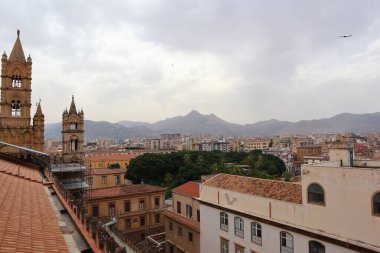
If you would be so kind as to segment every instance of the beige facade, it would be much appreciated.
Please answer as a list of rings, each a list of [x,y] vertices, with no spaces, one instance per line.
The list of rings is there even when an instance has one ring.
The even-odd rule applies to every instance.
[[[9,60],[5,52],[2,56],[1,84],[0,121],[0,140],[9,143],[33,149],[40,151],[44,151],[44,115],[43,115],[40,102],[38,103],[36,113],[33,118],[33,125],[31,125],[31,94],[32,90],[31,86],[32,74],[32,60],[30,56],[26,59],[22,48],[19,31],[17,31],[17,38],[9,58]]]
[[[74,100],[74,96],[73,95],[69,111],[65,110],[62,115],[62,156],[63,162],[68,163],[70,162],[77,163],[77,162],[82,163],[83,161],[84,149],[83,151],[84,133],[84,115],[83,110],[77,112]]]
[[[265,150],[269,148],[270,140],[271,139],[263,138],[260,138],[256,139],[248,139],[244,140],[244,150],[245,152],[249,152],[255,150]]]
[[[88,212],[90,216],[100,218],[104,220],[109,220],[113,217],[117,217],[117,222],[116,226],[118,230],[122,231],[128,239],[135,243],[145,239],[146,236],[159,233],[164,231],[164,225],[162,213],[165,208],[165,189],[161,187],[143,184],[136,185],[128,185],[92,190],[87,193],[89,200]]]
[[[107,152],[109,153],[95,154],[86,154],[84,158],[84,164],[87,168],[100,169],[115,167],[116,168],[127,168],[131,160],[143,154],[142,152],[138,153],[117,153]]]
[[[346,152],[339,160],[321,163],[317,165],[302,165],[302,175],[301,184],[291,183],[283,183],[279,184],[269,180],[257,181],[251,185],[250,180],[242,177],[235,182],[227,178],[215,185],[215,177],[205,182],[201,187],[201,252],[220,252],[221,244],[228,240],[226,245],[233,253],[237,244],[243,247],[245,252],[312,252],[310,246],[323,248],[324,252],[334,253],[347,252],[380,252],[380,213],[375,213],[375,207],[380,208],[374,197],[380,190],[380,168],[356,167],[341,166],[350,154]],[[260,236],[253,235],[253,226],[257,227],[256,223],[260,225]],[[270,186],[268,190],[260,191],[264,185]],[[221,214],[227,222],[221,222]],[[283,241],[283,235],[288,239]],[[289,185],[292,189],[286,189]]]
[[[86,172],[86,181],[89,186],[91,189],[95,189],[111,187],[120,186],[125,184],[125,177],[126,169],[88,169]]]
[[[167,210],[164,212],[165,220],[165,228],[166,250],[167,253],[200,253],[200,205],[197,199],[199,196],[199,184],[195,182],[189,182],[174,189],[173,190],[173,202],[172,209]]]

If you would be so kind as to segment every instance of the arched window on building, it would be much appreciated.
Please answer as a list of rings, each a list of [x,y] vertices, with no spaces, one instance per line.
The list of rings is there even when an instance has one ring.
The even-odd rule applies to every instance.
[[[244,238],[244,220],[240,217],[235,217],[234,224],[235,222],[234,226],[235,230],[235,235],[239,237]]]
[[[255,243],[259,245],[262,245],[262,228],[260,224],[256,222],[251,222],[251,240],[254,244]]]
[[[21,76],[17,75],[12,75],[12,87],[17,87],[17,88],[21,87]]]
[[[293,253],[294,249],[293,245],[294,245],[293,241],[293,237],[290,233],[283,231],[281,232],[280,233],[280,239],[281,249],[281,253]]]
[[[17,100],[12,100],[11,103],[11,115],[14,117],[20,117],[21,115],[21,101],[19,100],[15,101]]]
[[[72,130],[76,130],[77,128],[77,122],[71,122],[70,125],[70,129]]]
[[[322,187],[318,184],[317,183],[313,183],[309,185],[308,190],[308,203],[319,204],[325,204],[325,200],[324,191]]]
[[[373,200],[373,204],[372,202],[373,208],[373,214],[377,216],[380,216],[380,192],[378,192],[374,195]]]
[[[228,231],[228,214],[224,212],[220,212],[220,229],[224,231]]]
[[[316,241],[309,241],[309,253],[325,253],[325,246],[322,244]]]
[[[70,150],[73,151],[77,151],[78,149],[78,139],[74,137],[75,138],[71,138],[70,143]]]

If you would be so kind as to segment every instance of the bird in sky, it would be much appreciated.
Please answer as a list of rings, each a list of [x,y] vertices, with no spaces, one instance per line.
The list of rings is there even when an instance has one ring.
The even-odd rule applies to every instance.
[[[352,37],[352,35],[340,35],[342,36],[337,36],[340,37],[345,38]]]

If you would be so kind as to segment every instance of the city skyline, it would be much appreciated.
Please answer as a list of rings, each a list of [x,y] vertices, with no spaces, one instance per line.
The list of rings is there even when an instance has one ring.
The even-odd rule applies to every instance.
[[[107,5],[100,1],[88,3],[83,1],[47,2],[5,1],[0,4],[1,19],[4,29],[0,30],[1,48],[9,56],[16,37],[17,28],[21,30],[20,37],[26,57],[30,54],[33,60],[32,101],[33,106],[41,98],[42,109],[48,123],[60,122],[63,111],[74,93],[78,109],[83,108],[86,119],[115,122],[122,120],[153,122],[179,115],[185,115],[194,109],[204,114],[213,113],[229,122],[242,124],[271,119],[294,121],[327,118],[343,112],[358,113],[370,113],[379,111],[380,102],[376,96],[380,91],[378,70],[380,66],[380,19],[377,14],[380,9],[380,3],[373,1],[364,2],[346,1],[307,3],[296,1],[277,2],[271,1],[242,2],[218,1],[178,2],[174,1],[116,2]],[[347,39],[338,36],[353,34]]]

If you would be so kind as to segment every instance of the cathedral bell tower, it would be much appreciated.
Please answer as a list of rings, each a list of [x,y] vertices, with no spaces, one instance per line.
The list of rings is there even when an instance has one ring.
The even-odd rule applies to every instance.
[[[68,163],[83,163],[84,148],[83,150],[84,134],[84,115],[83,110],[77,112],[74,100],[74,96],[73,95],[69,111],[65,110],[62,115],[62,154],[63,162]]]
[[[16,40],[8,60],[7,54],[4,52],[1,59],[2,66],[1,73],[0,122],[0,140],[6,142],[17,145],[42,151],[44,150],[44,115],[42,114],[41,103],[38,104],[36,115],[34,116],[33,121],[37,125],[31,125],[31,100],[32,60],[30,55],[26,60],[20,38],[20,32],[18,29]]]

